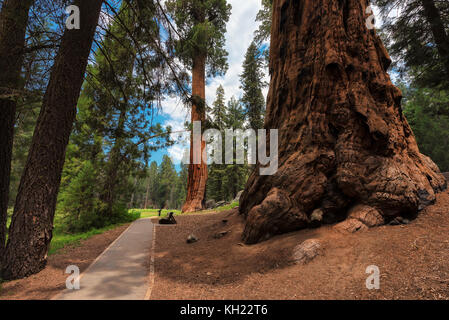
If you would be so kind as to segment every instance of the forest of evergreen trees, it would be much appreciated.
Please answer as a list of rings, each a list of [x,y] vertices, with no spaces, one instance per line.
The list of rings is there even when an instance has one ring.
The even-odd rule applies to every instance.
[[[147,48],[142,53],[140,47],[160,36],[156,28],[156,9],[148,5],[136,15],[133,7],[125,1],[120,9],[108,8],[108,14],[116,16],[107,27],[99,31],[98,39],[94,39],[95,51],[87,68],[86,77],[78,103],[77,115],[67,148],[56,210],[68,231],[77,232],[126,220],[128,208],[162,208],[181,209],[186,197],[187,166],[181,165],[177,170],[169,157],[165,155],[161,164],[151,161],[150,153],[171,146],[174,142],[170,136],[171,128],[165,128],[151,120],[156,116],[162,96],[185,88],[175,88],[173,78],[160,75],[169,67],[163,64],[164,56],[156,54],[160,48]],[[45,90],[46,81],[44,75],[48,72],[55,54],[56,39],[50,38],[54,31],[50,25],[49,18],[60,25],[61,8],[44,1],[35,4],[31,11],[38,18],[31,24],[27,41],[43,47],[25,55],[24,77],[29,94],[23,97],[23,106],[18,107],[15,128],[9,201],[8,206],[13,208],[41,105],[40,99]],[[233,98],[226,103],[222,86],[218,89],[216,100],[207,110],[208,126],[220,129],[262,128],[265,102],[261,89],[265,88],[263,55],[256,44],[251,42],[246,56],[241,77],[242,99]],[[243,189],[250,170],[249,166],[227,165],[211,165],[208,170],[207,199],[230,201]],[[149,19],[153,24],[140,25],[143,19]]]
[[[263,128],[266,105],[263,89],[267,86],[263,78],[272,71],[268,65],[272,10],[272,0],[262,0],[263,8],[257,16],[260,26],[248,48],[240,77],[241,96],[226,101],[223,86],[218,87],[213,105],[205,104],[205,80],[225,75],[228,67],[224,36],[232,7],[224,0],[187,1],[173,0],[163,2],[126,0],[115,2],[96,0],[0,0],[1,11],[0,46],[0,183],[0,242],[0,253],[8,262],[5,266],[5,277],[21,277],[40,270],[46,258],[55,216],[63,220],[67,232],[79,232],[129,220],[129,208],[160,208],[181,209],[187,199],[197,196],[201,206],[207,200],[230,201],[244,188],[253,169],[251,165],[213,165],[196,168],[184,164],[177,168],[167,155],[159,165],[151,159],[151,154],[176,144],[172,129],[154,121],[166,96],[176,96],[191,110],[192,120],[199,119],[209,128],[256,129]],[[449,3],[445,1],[421,0],[394,1],[374,0],[373,4],[380,10],[383,24],[379,32],[389,51],[394,62],[389,71],[395,83],[403,92],[402,109],[417,139],[421,152],[431,157],[442,171],[449,171],[449,13]],[[86,15],[82,16],[80,30],[65,29],[65,7],[71,4],[78,5]],[[27,260],[38,261],[17,275],[13,267]],[[206,189],[197,191],[194,182],[207,177]],[[26,243],[36,242],[42,250],[26,251]],[[36,228],[30,227],[31,211],[36,218]],[[6,247],[7,222],[12,221]]]

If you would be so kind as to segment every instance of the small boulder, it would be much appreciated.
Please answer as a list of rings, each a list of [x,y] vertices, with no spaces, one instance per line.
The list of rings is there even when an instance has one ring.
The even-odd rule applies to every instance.
[[[411,221],[400,216],[393,219],[393,220],[389,222],[389,225],[395,226],[398,225],[406,225],[411,223]]]
[[[220,239],[222,238],[231,232],[232,231],[223,231],[221,232],[220,232],[214,235],[213,237],[216,239]]]
[[[321,226],[323,219],[323,215],[324,215],[322,210],[321,209],[317,209],[315,210],[314,210],[310,218],[311,222],[310,223],[311,227],[317,227]]]
[[[223,206],[226,205],[226,201],[220,201],[216,203],[214,207],[214,208],[218,208]]]
[[[238,192],[234,200],[232,201],[235,202],[239,202],[242,195],[244,191],[245,190],[242,190]]]
[[[308,239],[303,242],[299,245],[294,248],[292,258],[293,262],[297,264],[305,264],[311,261],[317,256],[322,254],[323,250],[321,241],[314,239]]]
[[[359,231],[363,231],[368,229],[368,226],[363,223],[359,220],[351,218],[348,219],[334,226],[334,228],[338,231],[345,233],[354,233]]]
[[[206,209],[211,209],[215,208],[216,204],[217,203],[213,200],[207,200],[205,204]]]
[[[370,228],[382,225],[385,223],[384,219],[380,213],[374,208],[366,205],[355,205],[349,212],[349,218],[358,220],[368,227]]]
[[[188,236],[187,241],[188,244],[191,244],[196,242],[200,240],[194,235],[192,234]]]

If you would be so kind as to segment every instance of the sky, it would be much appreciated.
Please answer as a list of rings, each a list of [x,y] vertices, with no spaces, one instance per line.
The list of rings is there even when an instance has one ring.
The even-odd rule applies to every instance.
[[[228,59],[229,68],[226,74],[222,77],[217,77],[212,79],[208,79],[206,87],[206,100],[208,105],[212,104],[215,98],[216,90],[221,83],[224,88],[227,101],[233,96],[240,98],[242,94],[240,88],[240,83],[239,76],[242,72],[242,66],[247,49],[253,39],[254,32],[258,27],[259,23],[255,21],[257,13],[261,8],[261,0],[230,0],[228,1],[232,6],[232,11],[231,16],[227,25],[226,42],[226,48],[229,54]],[[187,110],[179,99],[168,96],[162,104],[162,109],[156,121],[160,121],[163,125],[172,127],[172,131],[177,131],[184,130],[184,123],[189,120],[189,115]],[[172,159],[178,169],[183,155],[185,151],[188,147],[186,143],[178,143],[166,150],[160,150],[152,154],[151,160],[160,163],[164,155],[168,154]],[[267,94],[269,88],[266,88],[264,94]],[[182,135],[186,138],[188,133]]]
[[[220,84],[224,87],[227,102],[233,96],[240,98],[242,94],[239,76],[242,72],[242,66],[247,49],[253,39],[255,30],[259,27],[259,22],[256,22],[256,16],[261,7],[261,0],[231,0],[227,1],[232,5],[232,11],[231,16],[227,24],[226,43],[226,48],[229,54],[228,59],[229,68],[225,76],[208,79],[206,90],[206,100],[208,105],[212,104],[215,98],[216,90]],[[180,131],[184,130],[184,123],[189,120],[190,116],[187,110],[179,99],[168,97],[162,104],[162,109],[156,120],[166,126],[170,125],[173,131]],[[169,155],[174,163],[177,170],[179,170],[182,158],[188,148],[188,142],[189,132],[172,137],[182,136],[185,143],[177,143],[167,149],[162,149],[152,154],[151,161],[161,162],[164,155]],[[376,17],[378,17],[378,8],[372,7]],[[266,98],[268,91],[268,87],[263,90]],[[379,19],[376,22],[376,27],[379,27],[381,23]],[[269,82],[269,77],[266,75],[265,81]]]

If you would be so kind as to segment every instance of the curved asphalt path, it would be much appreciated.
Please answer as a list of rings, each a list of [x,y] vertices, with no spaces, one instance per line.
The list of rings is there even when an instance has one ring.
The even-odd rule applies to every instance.
[[[122,233],[80,276],[80,290],[65,290],[54,298],[60,300],[141,300],[149,298],[154,266],[152,265],[154,257],[152,257],[153,231],[153,224],[150,219],[141,219],[132,223],[129,228]]]

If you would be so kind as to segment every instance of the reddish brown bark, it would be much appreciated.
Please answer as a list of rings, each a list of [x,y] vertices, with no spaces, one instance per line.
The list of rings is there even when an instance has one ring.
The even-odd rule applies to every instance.
[[[258,169],[250,178],[241,200],[240,210],[247,218],[243,238],[246,243],[256,243],[274,235],[324,223],[332,223],[346,219],[349,212],[355,217],[368,213],[378,213],[386,222],[400,215],[416,215],[421,209],[435,201],[435,193],[446,188],[446,182],[436,165],[427,157],[420,153],[412,132],[401,110],[401,92],[393,85],[387,72],[391,60],[375,30],[367,30],[365,10],[368,0],[274,0],[270,71],[272,75],[266,115],[265,128],[279,129],[279,170],[273,176],[258,176]]]
[[[101,10],[102,0],[77,0],[73,3],[80,8],[81,17],[80,30],[66,30],[62,39],[60,47],[52,69],[51,75],[37,123],[27,161],[20,183],[10,229],[2,275],[3,279],[15,279],[24,277],[38,272],[46,266],[47,254],[52,236],[53,222],[57,197],[66,150],[76,113],[76,106],[84,76],[93,39]]]
[[[194,164],[193,134],[192,133],[190,148],[190,160],[187,189],[187,196],[186,201],[182,209],[182,212],[194,212],[204,209],[205,201],[206,184],[208,175],[207,169],[207,165],[202,159],[201,155],[196,155],[201,158],[201,164]],[[202,125],[206,119],[205,104],[205,71],[206,57],[203,55],[197,55],[194,60],[192,71],[192,91],[193,101],[191,115],[192,125],[194,121],[201,121]],[[201,153],[204,150],[206,146],[204,141],[201,142]]]
[[[7,96],[11,94],[13,90],[20,88],[20,73],[23,60],[23,52],[25,41],[25,34],[28,21],[28,14],[33,1],[31,0],[5,0],[2,7],[0,15],[0,96]],[[11,164],[13,140],[16,106],[16,102],[14,98],[0,97],[0,270],[1,266],[6,237],[7,210],[8,206]]]

